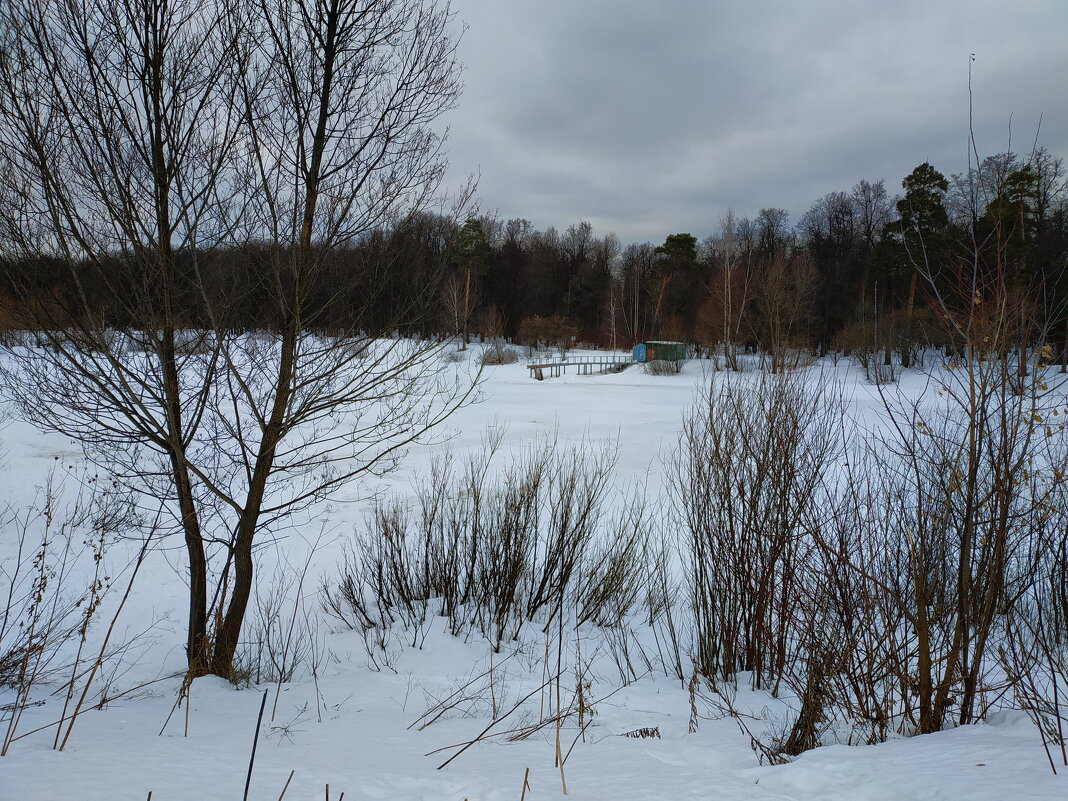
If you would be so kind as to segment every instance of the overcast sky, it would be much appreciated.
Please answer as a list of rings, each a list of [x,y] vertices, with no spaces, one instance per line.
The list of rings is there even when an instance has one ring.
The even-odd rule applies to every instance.
[[[859,179],[884,180],[891,195],[899,192],[901,178],[926,159],[947,175],[967,168],[968,54],[975,53],[972,76],[976,141],[981,156],[1003,151],[1011,149],[1029,153],[1035,136],[1054,154],[1068,158],[1068,0],[705,0],[455,0],[459,14],[469,27],[460,45],[465,87],[458,109],[448,116],[453,185],[466,173],[481,172],[478,196],[482,210],[530,220],[538,229],[589,220],[598,236],[614,230],[623,242],[661,241],[671,232],[713,233],[728,206],[747,217],[770,205],[788,209],[792,223],[823,193],[851,188]]]

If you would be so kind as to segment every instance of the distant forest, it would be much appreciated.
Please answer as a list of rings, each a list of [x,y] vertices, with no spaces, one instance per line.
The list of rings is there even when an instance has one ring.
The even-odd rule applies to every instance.
[[[918,347],[951,346],[958,337],[945,310],[1011,304],[1025,345],[1046,348],[1048,360],[1062,360],[1068,335],[1068,181],[1062,160],[1041,149],[1025,158],[1008,152],[983,159],[976,169],[948,177],[926,162],[906,176],[896,194],[881,181],[862,180],[850,189],[827,193],[796,222],[781,208],[765,207],[753,218],[727,214],[703,239],[690,232],[666,233],[663,242],[622,245],[614,234],[598,235],[587,221],[539,231],[527,220],[483,215],[462,221],[431,213],[411,215],[319,255],[322,266],[307,293],[304,328],[326,332],[505,338],[525,344],[578,342],[601,347],[624,347],[645,339],[681,340],[703,349],[721,348],[729,358],[741,348],[775,352],[867,351],[896,357],[906,367]],[[153,301],[154,290],[136,274],[138,259],[116,254],[109,264],[19,259],[10,255],[2,262],[3,328],[25,328],[28,320],[78,318],[78,324],[122,328],[143,317],[135,309]],[[281,326],[279,298],[292,289],[271,285],[269,263],[282,255],[249,235],[240,246],[176,254],[175,277],[184,325],[242,330]],[[35,312],[20,321],[19,308]]]

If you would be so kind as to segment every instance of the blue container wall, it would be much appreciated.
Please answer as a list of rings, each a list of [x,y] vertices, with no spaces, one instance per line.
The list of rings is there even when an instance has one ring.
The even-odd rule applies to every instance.
[[[633,347],[632,356],[633,361],[640,363],[644,363],[646,360],[646,345],[643,343],[639,343]]]

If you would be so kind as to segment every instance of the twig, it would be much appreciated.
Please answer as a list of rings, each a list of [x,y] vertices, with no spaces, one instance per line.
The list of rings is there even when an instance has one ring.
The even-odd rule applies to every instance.
[[[479,733],[477,737],[467,743],[455,754],[436,768],[440,770],[447,766],[452,761],[485,736],[491,729],[518,709],[526,701],[545,688],[545,686],[557,678],[554,676],[519,700],[506,714],[495,719]]]
[[[293,613],[287,633],[281,657],[282,662],[272,708],[271,723],[275,720],[285,668],[288,658],[298,613],[303,597],[303,586],[311,563],[318,549],[323,536],[322,530],[312,546],[300,575],[294,598]]]
[[[581,737],[585,742],[584,737],[585,733],[592,723],[592,721],[587,721],[580,729],[579,733],[575,738],[563,758],[561,764],[565,764],[575,746]]]
[[[111,620],[106,634],[97,657],[89,674],[68,725],[62,742],[59,747],[59,751],[63,751],[72,732],[74,724],[86,699],[92,682],[104,659],[107,647],[118,619],[131,593],[138,572],[146,557],[151,540],[149,539],[143,544],[138,556],[123,596]]]
[[[430,720],[420,725],[417,731],[421,731],[426,728],[434,722],[445,712],[456,704],[450,704],[458,695],[480,679],[485,677],[491,672],[488,670],[471,679],[448,696],[423,713],[423,714],[406,728],[410,730],[422,721],[426,720],[432,713],[440,709],[441,711]],[[498,668],[514,656],[516,653],[514,651],[498,663]],[[466,696],[455,703],[459,703],[466,698]]]
[[[255,756],[260,728],[268,695],[268,690],[264,690],[259,711],[254,737],[243,797],[243,801],[248,801],[248,797]]]
[[[290,771],[290,773],[284,786],[279,796],[278,801],[282,801],[293,777],[295,773],[295,769]]]
[[[103,556],[105,532],[102,526],[98,548],[92,588],[84,610],[79,643],[72,666],[71,678],[67,684],[63,708],[60,719],[57,725],[53,746],[53,750],[57,749],[70,702],[73,696],[75,683],[77,679],[79,667],[89,625],[97,607],[100,601],[99,591],[101,586],[100,575],[104,560]]]
[[[171,674],[136,685],[122,692],[110,697],[109,701],[114,701],[128,694],[153,684],[172,679],[182,674],[177,673]],[[12,743],[16,742],[21,739],[51,727],[52,726],[63,722],[62,718],[61,720],[48,723],[18,735],[11,740]],[[78,715],[83,714],[95,708],[96,707],[90,707],[70,716],[68,720],[72,719]]]

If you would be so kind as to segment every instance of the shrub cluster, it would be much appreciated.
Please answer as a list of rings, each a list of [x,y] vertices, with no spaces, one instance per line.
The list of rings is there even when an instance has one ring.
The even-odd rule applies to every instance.
[[[566,448],[551,440],[514,455],[504,469],[494,470],[501,439],[499,434],[488,440],[483,451],[460,466],[449,455],[438,460],[418,491],[414,508],[395,499],[379,502],[348,551],[340,580],[324,589],[326,610],[359,631],[384,630],[398,623],[413,634],[413,643],[431,614],[446,617],[453,634],[477,630],[498,650],[505,640],[514,639],[526,620],[545,625],[563,615],[578,624],[619,625],[645,597],[649,584],[649,544],[651,527],[642,498],[637,495],[614,517],[606,512],[615,452],[609,448],[594,449],[585,443]]]
[[[681,360],[671,361],[667,360],[655,359],[649,361],[644,364],[644,370],[647,374],[660,376],[681,374],[684,362]]]
[[[944,371],[937,399],[884,397],[890,424],[882,433],[852,429],[844,413],[840,389],[832,385],[806,386],[794,374],[764,375],[755,383],[729,382],[706,395],[704,405],[689,418],[673,470],[680,527],[689,539],[691,590],[695,617],[694,668],[722,699],[745,670],[753,686],[796,698],[795,716],[766,750],[766,755],[792,755],[827,741],[878,743],[893,734],[925,733],[978,720],[1011,696],[1062,743],[1065,708],[1049,701],[1049,690],[1068,677],[1064,555],[1068,546],[1068,446],[1057,406],[1039,375],[1025,383],[1006,381],[1003,363],[976,359]]]
[[[495,343],[485,348],[482,353],[480,359],[481,364],[490,366],[516,363],[519,359],[519,354],[516,349]]]

